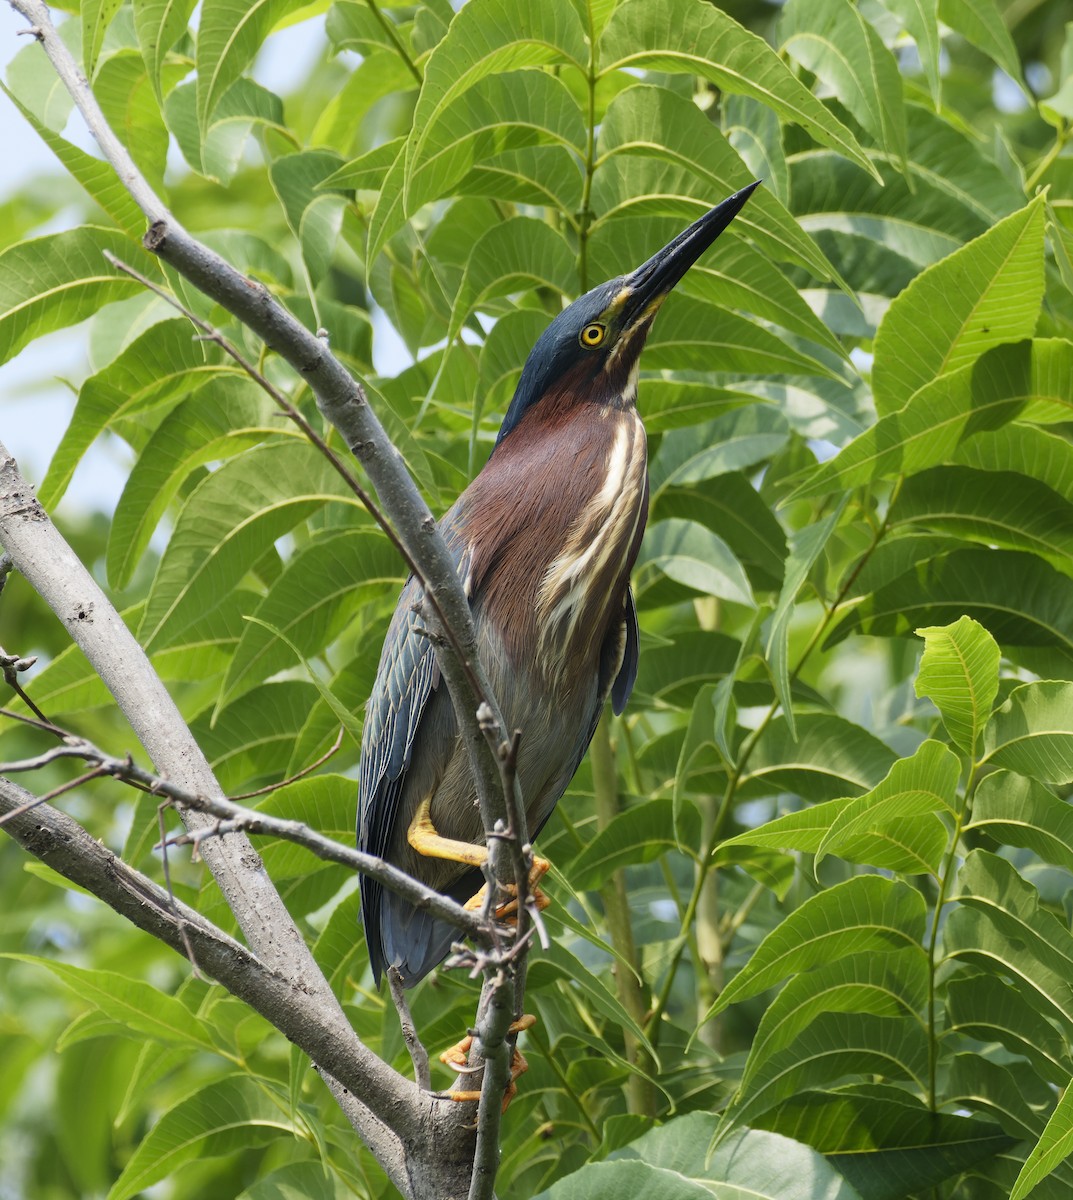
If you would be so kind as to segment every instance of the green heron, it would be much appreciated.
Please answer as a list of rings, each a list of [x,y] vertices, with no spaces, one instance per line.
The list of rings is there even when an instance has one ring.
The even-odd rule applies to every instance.
[[[624,710],[638,671],[638,627],[629,579],[648,515],[647,439],[636,406],[639,355],[658,308],[675,285],[739,212],[756,186],[755,182],[716,206],[634,271],[594,288],[555,317],[528,357],[488,462],[442,519],[440,527],[470,600],[481,660],[509,728],[522,730],[516,772],[532,837],[544,826],[583,758],[609,694],[616,714]],[[415,611],[421,589],[412,577],[404,587],[388,631],[366,714],[360,763],[358,847],[400,867],[429,886],[465,903],[481,888],[485,838],[467,757],[432,648]],[[374,978],[393,965],[405,986],[413,986],[445,957],[456,932],[364,875],[360,881],[362,916]]]

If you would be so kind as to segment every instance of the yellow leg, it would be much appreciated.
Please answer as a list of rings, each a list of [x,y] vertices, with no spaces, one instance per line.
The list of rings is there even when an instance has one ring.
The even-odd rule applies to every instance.
[[[423,856],[458,862],[473,867],[482,867],[488,859],[488,852],[486,847],[444,837],[438,833],[431,819],[430,798],[425,798],[420,804],[408,829],[407,839],[412,848]]]
[[[431,818],[430,799],[426,798],[421,802],[407,831],[407,839],[412,848],[423,856],[447,860],[478,868],[483,867],[489,857],[486,847],[444,837],[437,831]],[[529,877],[529,886],[539,909],[547,908],[550,901],[536,885],[551,866],[547,860],[533,856]],[[483,905],[487,887],[482,887],[464,906],[470,910],[479,910]],[[503,919],[517,913],[516,898],[499,907],[496,912],[497,919]],[[508,884],[507,891],[514,890]]]
[[[440,1055],[441,1062],[460,1072],[468,1070],[468,1056],[473,1044],[473,1037],[468,1035],[463,1040]],[[519,1050],[515,1047],[512,1058],[510,1080],[504,1094],[503,1110],[504,1112],[517,1091],[516,1079],[528,1069],[528,1063]],[[515,1034],[531,1028],[536,1022],[536,1017],[531,1014],[525,1014],[510,1026],[509,1032]],[[451,1099],[458,1102],[474,1102],[480,1100],[480,1090],[469,1091],[453,1091],[450,1095]]]

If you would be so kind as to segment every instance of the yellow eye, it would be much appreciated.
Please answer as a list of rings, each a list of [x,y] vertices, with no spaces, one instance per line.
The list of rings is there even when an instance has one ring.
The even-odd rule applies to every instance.
[[[582,345],[589,348],[595,348],[600,346],[604,341],[606,334],[606,328],[601,324],[595,322],[584,327],[580,335],[580,340]]]

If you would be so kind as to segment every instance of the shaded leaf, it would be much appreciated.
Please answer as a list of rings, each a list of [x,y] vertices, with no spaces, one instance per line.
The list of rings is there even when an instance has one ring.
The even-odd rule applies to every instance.
[[[1007,768],[1021,774],[1057,783],[1073,783],[1073,683],[1045,681],[1021,685],[995,713],[984,732],[984,759],[993,765]]]
[[[925,908],[922,896],[908,885],[874,876],[856,876],[807,899],[762,941],[744,967],[731,979],[705,1016],[706,1021],[731,1005],[765,990],[788,976],[849,955],[870,952],[884,952],[918,946],[923,933]]]

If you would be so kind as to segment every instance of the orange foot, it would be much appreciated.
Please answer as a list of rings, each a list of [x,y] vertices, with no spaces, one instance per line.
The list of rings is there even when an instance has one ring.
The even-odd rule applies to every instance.
[[[467,1035],[463,1040],[440,1055],[440,1061],[462,1074],[468,1070],[468,1056],[473,1044],[474,1039],[472,1035]],[[516,1079],[528,1069],[528,1063],[520,1051],[515,1046],[511,1066],[511,1078],[504,1095],[503,1106],[504,1112],[517,1092]],[[532,1027],[536,1022],[536,1017],[531,1014],[525,1014],[510,1026],[508,1033],[519,1033]],[[481,1094],[480,1090],[455,1090],[450,1093],[451,1100],[461,1102],[479,1101]]]
[[[550,867],[548,860],[533,855],[528,881],[530,891],[538,910],[542,911],[550,905],[551,901],[543,891],[537,886],[540,880]],[[503,888],[515,897],[496,908],[494,916],[497,921],[515,921],[517,917],[518,904],[516,896],[517,890],[516,885],[504,883]],[[483,907],[488,885],[484,885],[478,892],[465,903],[464,907],[471,911],[480,911]]]

